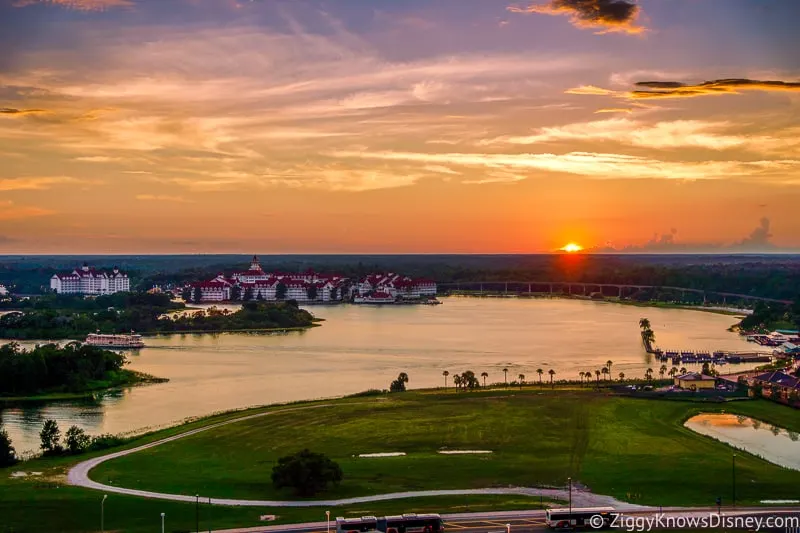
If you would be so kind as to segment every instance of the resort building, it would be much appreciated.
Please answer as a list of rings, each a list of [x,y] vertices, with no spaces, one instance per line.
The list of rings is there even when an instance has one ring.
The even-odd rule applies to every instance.
[[[128,275],[115,267],[109,272],[97,270],[85,263],[82,267],[69,273],[53,275],[50,281],[50,286],[53,291],[60,294],[106,295],[130,290],[130,281]]]
[[[9,295],[9,291],[4,284],[0,284],[0,297],[7,296]]]
[[[363,299],[373,299],[386,300],[386,293],[393,300],[410,300],[432,298],[436,296],[437,292],[436,283],[431,280],[423,279],[414,279],[394,273],[386,274],[371,274],[361,279],[357,285],[357,291],[354,301],[358,302]]]
[[[282,300],[294,300],[304,303],[341,301],[348,296],[348,280],[340,275],[315,273],[312,269],[302,273],[265,272],[257,256],[254,256],[248,270],[234,273],[229,277],[222,273],[213,279],[190,285],[193,299],[196,291],[200,292],[201,302],[216,302],[236,299],[273,301]]]
[[[777,400],[789,400],[793,394],[795,395],[800,394],[800,378],[793,376],[782,371],[778,370],[764,373],[753,377],[753,385],[759,385],[763,388],[762,392],[764,396]]]
[[[674,385],[682,389],[689,390],[714,390],[716,386],[716,377],[706,375],[699,373],[693,372],[674,377]]]

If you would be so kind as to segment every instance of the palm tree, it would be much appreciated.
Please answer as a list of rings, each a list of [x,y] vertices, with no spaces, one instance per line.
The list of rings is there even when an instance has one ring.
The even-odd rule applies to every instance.
[[[542,380],[543,370],[540,368],[539,367],[536,371],[539,377],[540,385],[542,384]]]
[[[504,378],[505,384],[508,385],[507,376],[508,368],[503,368]]]
[[[553,378],[556,373],[555,370],[551,369],[549,369],[548,373],[550,376],[551,388],[554,388]]]
[[[681,367],[680,369],[680,373],[683,375],[687,373],[687,369],[685,367]]]
[[[659,370],[660,377],[663,379],[665,374],[667,371],[667,366],[662,364]]]
[[[442,374],[444,377],[445,389],[447,389],[447,379],[449,375],[449,371],[445,370]]]
[[[524,383],[525,377],[525,375],[523,374],[519,374],[518,377],[520,389],[521,390]]]
[[[599,383],[599,379],[601,372],[598,368],[595,372],[597,381],[598,385]]]
[[[624,381],[625,377],[624,371],[619,373],[619,378],[621,382]]]
[[[585,372],[581,371],[579,372],[580,380],[581,385],[583,385],[584,373]]]
[[[462,379],[460,375],[459,374],[455,374],[453,380],[455,387],[456,385],[457,390],[460,389],[461,383],[462,383]]]
[[[651,324],[648,318],[641,318],[639,321],[639,325],[642,330],[650,330],[651,328]]]
[[[483,378],[484,382],[484,387],[486,387],[486,380],[488,376],[488,373],[484,371],[484,372],[481,373],[481,377]]]
[[[669,370],[668,374],[670,377],[674,377],[678,372],[678,368],[674,366]]]
[[[652,378],[653,370],[652,368],[648,368],[645,373],[645,377],[649,382]]]
[[[408,373],[402,372],[398,375],[398,381],[400,381],[404,383],[408,383],[409,381]]]
[[[611,371],[613,363],[611,360],[609,360],[606,362],[606,366],[610,375]]]
[[[600,369],[601,373],[604,375],[604,379],[608,379],[609,372],[609,368],[608,367],[604,367]]]

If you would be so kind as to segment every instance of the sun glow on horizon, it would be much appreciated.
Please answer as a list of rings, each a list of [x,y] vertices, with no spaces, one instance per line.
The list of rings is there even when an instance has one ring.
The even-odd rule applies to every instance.
[[[569,253],[575,253],[579,252],[583,250],[583,247],[575,243],[571,242],[559,249],[562,251]]]

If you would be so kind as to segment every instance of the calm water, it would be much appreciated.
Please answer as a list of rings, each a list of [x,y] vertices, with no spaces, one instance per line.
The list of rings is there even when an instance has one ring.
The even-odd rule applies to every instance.
[[[169,383],[137,387],[106,395],[96,403],[66,402],[0,411],[0,419],[10,433],[18,451],[38,448],[38,432],[45,418],[55,418],[63,430],[75,423],[93,434],[139,431],[218,411],[277,402],[342,395],[372,388],[386,388],[401,370],[410,374],[410,387],[427,387],[443,385],[442,370],[488,372],[490,381],[503,381],[502,367],[509,367],[509,381],[522,372],[528,381],[536,380],[535,368],[555,369],[557,378],[577,379],[579,370],[593,371],[612,359],[612,375],[642,376],[649,365],[657,372],[660,364],[651,360],[641,347],[637,320],[644,315],[650,319],[660,347],[672,348],[753,350],[753,345],[725,330],[737,320],[733,317],[696,311],[643,308],[598,302],[554,299],[500,299],[446,298],[440,306],[367,307],[363,306],[314,307],[313,312],[326,320],[321,327],[281,336],[257,334],[174,335],[145,339],[149,346],[130,356],[130,368],[170,379]],[[746,369],[746,365],[729,365],[721,370]]]
[[[732,446],[749,452],[775,464],[800,471],[800,436],[796,433],[747,417],[731,414],[702,414],[690,418],[684,425],[697,433],[713,437]]]

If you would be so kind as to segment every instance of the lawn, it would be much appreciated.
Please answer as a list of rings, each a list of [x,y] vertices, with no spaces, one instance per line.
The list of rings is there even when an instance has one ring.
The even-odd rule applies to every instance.
[[[753,416],[797,431],[800,419],[794,410],[762,401],[703,405],[672,401],[640,400],[587,391],[574,391],[453,393],[413,392],[381,398],[363,398],[327,407],[276,414],[225,426],[102,464],[92,472],[92,479],[127,487],[186,494],[208,494],[215,497],[261,499],[292,499],[291,493],[275,490],[270,483],[270,472],[277,458],[305,447],[328,455],[341,465],[346,476],[342,484],[321,497],[339,498],[407,490],[476,488],[502,486],[564,486],[568,477],[598,492],[636,503],[660,505],[703,505],[731,494],[731,448],[682,427],[682,422],[696,412],[725,410]],[[741,454],[737,462],[737,499],[740,503],[796,496],[800,473],[780,468],[748,454]],[[493,450],[492,455],[444,455],[437,453],[440,448]],[[407,452],[405,457],[358,459],[358,453]]]

